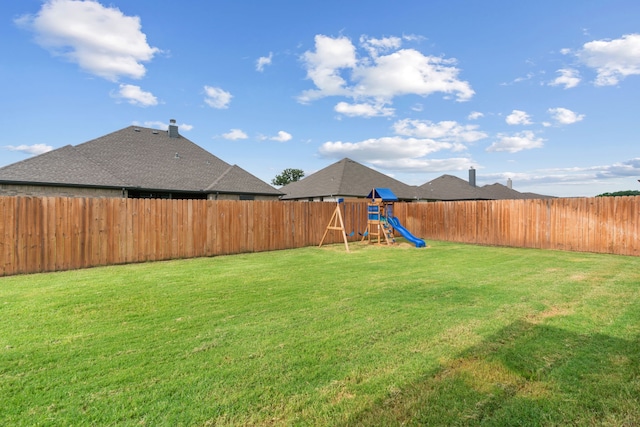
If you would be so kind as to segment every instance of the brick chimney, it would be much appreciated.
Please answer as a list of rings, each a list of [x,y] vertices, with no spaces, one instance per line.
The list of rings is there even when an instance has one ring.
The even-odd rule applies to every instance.
[[[176,124],[176,120],[174,119],[170,119],[170,123],[168,129],[168,133],[170,138],[177,138],[180,136],[178,132],[178,127]]]

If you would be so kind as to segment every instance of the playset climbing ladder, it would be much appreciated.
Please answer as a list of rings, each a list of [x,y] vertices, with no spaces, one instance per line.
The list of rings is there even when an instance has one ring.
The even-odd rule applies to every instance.
[[[383,242],[388,245],[395,244],[395,239],[393,230],[386,218],[392,217],[392,206],[393,202],[398,200],[391,190],[382,188],[374,188],[368,197],[371,201],[368,206],[367,230],[362,240],[368,239],[369,243],[375,243],[380,244]]]
[[[395,242],[392,232],[384,218],[382,205],[378,204],[374,202],[368,205],[368,211],[367,228],[362,240],[368,239],[369,243],[371,242],[381,244],[383,240],[387,244],[391,244]]]

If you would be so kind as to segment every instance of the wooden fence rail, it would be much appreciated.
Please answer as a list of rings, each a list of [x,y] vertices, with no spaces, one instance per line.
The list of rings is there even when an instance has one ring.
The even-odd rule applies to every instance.
[[[0,276],[27,273],[67,270],[105,265],[275,250],[318,245],[335,208],[335,203],[264,201],[237,201],[24,197],[0,197]],[[640,199],[633,197],[418,203],[398,203],[394,205],[394,214],[407,229],[417,236],[430,239],[480,244],[607,253],[640,256],[638,243]],[[351,241],[359,240],[366,227],[366,203],[359,201],[346,201],[344,205],[345,227]],[[325,242],[338,243],[343,240],[339,232],[330,232]]]

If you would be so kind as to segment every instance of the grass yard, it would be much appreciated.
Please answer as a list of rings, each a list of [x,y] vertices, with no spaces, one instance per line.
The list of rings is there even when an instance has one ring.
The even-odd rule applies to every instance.
[[[0,425],[137,425],[160,426],[255,425],[546,425],[640,425],[640,258],[606,255],[475,246],[431,241],[428,248],[351,245],[352,253],[345,253],[343,245],[221,257],[141,264],[66,272],[0,278]]]

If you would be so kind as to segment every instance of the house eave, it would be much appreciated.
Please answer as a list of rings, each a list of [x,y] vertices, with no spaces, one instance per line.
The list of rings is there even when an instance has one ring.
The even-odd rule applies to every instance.
[[[283,194],[280,192],[276,193],[240,191],[218,190],[187,189],[165,188],[159,188],[138,186],[126,185],[109,185],[87,184],[65,183],[30,181],[8,180],[0,180],[0,185],[34,186],[53,187],[80,188],[115,190],[140,191],[147,192],[157,192],[183,194],[201,194],[205,195],[212,194],[237,195],[248,195],[263,196],[278,197]]]
[[[101,189],[118,190],[127,189],[131,189],[131,187],[120,185],[109,185],[87,184],[63,183],[48,182],[28,181],[0,180],[0,185],[11,185],[34,186],[57,187],[84,188]]]

